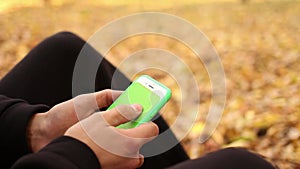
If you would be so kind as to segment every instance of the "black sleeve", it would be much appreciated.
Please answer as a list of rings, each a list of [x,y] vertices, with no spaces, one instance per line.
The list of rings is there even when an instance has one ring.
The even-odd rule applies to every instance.
[[[36,113],[40,113],[48,111],[49,107],[45,105],[31,105],[20,99],[14,99],[1,95],[0,96],[0,133],[1,137],[0,142],[0,168],[7,169],[11,168],[16,169],[38,168],[43,169],[58,169],[62,168],[75,169],[79,168],[82,169],[99,169],[100,165],[95,155],[89,147],[83,143],[70,137],[61,137],[54,140],[37,153],[31,153],[27,141],[26,130],[31,117]]]
[[[96,156],[88,146],[81,142],[77,140],[66,136],[58,138],[53,141],[37,153],[27,155],[18,160],[13,166],[12,169],[37,169],[35,168],[42,169],[101,169],[100,164]]]
[[[35,113],[39,113],[47,111],[49,109],[48,106],[42,105],[31,105],[20,99],[12,99],[2,95],[0,95],[0,133],[1,137],[0,142],[0,156],[1,154],[0,163],[0,168],[10,168],[13,163],[19,158],[24,155],[31,152],[27,143],[27,139],[26,135],[27,125],[30,119]]]

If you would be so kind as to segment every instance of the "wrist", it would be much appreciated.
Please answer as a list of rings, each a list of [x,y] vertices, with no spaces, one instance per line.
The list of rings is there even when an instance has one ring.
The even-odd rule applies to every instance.
[[[46,123],[45,119],[46,113],[38,113],[34,115],[33,116],[29,122],[27,129],[27,140],[29,147],[30,148],[32,152],[36,152],[40,150],[46,144],[45,141],[45,127]]]
[[[64,136],[67,136],[75,139],[81,142],[86,145],[92,150],[94,154],[97,157],[99,164],[100,162],[102,166],[104,162],[101,158],[105,153],[96,143],[92,140],[91,139],[87,134],[81,127],[80,124],[76,124],[68,129],[64,134]]]

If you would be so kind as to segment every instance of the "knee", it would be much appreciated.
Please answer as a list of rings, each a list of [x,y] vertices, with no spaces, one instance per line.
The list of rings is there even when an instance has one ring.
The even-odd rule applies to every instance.
[[[53,37],[66,38],[79,38],[78,35],[75,34],[71,32],[67,31],[63,31],[59,32],[53,35]]]
[[[223,156],[227,156],[232,158],[230,159],[237,159],[242,160],[244,158],[248,159],[248,157],[256,156],[259,157],[258,155],[251,152],[244,148],[231,147],[229,148],[225,148],[220,150],[216,152],[210,153],[212,154],[219,155],[223,157]]]
[[[247,149],[238,147],[228,147],[230,148],[225,148],[218,151],[221,153],[233,155],[239,156],[241,154],[246,154],[250,153]]]
[[[78,36],[73,33],[64,31],[66,32],[60,32],[53,35],[45,39],[33,49],[31,51],[31,56],[39,56],[36,61],[46,61],[56,63],[62,62],[67,64],[75,62],[78,56],[78,55],[85,44],[85,41],[83,40]]]
[[[55,44],[58,45],[65,47],[69,45],[69,44],[80,43],[84,43],[84,41],[77,35],[71,32],[65,31],[61,31],[63,32],[59,32],[49,37],[48,40],[49,40]]]
[[[206,155],[200,158],[192,160],[189,160],[177,165],[174,167],[172,167],[172,169],[193,168],[197,168],[210,169],[214,168],[233,169],[242,169],[240,168],[249,169],[275,169],[275,167],[271,164],[258,155],[254,153],[252,153],[247,150],[243,148],[226,148],[224,149],[209,153]]]
[[[219,162],[227,165],[230,166],[233,164],[235,164],[235,166],[247,166],[251,168],[253,168],[249,166],[258,167],[256,168],[274,169],[274,167],[269,162],[265,160],[263,156],[256,153],[251,152],[244,148],[226,148],[218,151],[209,154],[207,155]]]
[[[59,53],[60,55],[69,56],[77,55],[85,44],[85,41],[75,34],[70,32],[64,31],[65,32],[60,32],[53,35],[49,37],[43,42],[44,46],[46,46],[49,52],[54,53],[60,52]]]

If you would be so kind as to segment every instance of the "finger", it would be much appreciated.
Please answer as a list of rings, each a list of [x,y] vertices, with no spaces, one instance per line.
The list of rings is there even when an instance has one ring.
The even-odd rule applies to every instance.
[[[132,104],[134,105],[121,105],[114,108],[113,109],[102,112],[101,113],[108,124],[109,125],[114,126],[114,127],[127,122],[134,119],[138,117],[142,111],[142,106],[137,104]]]
[[[101,90],[103,91],[97,92],[95,93],[96,99],[98,106],[99,109],[110,106],[117,97],[119,97],[122,93],[124,91],[120,91],[107,89],[105,90]]]
[[[87,117],[96,111],[97,109],[109,106],[113,101],[113,98],[115,98],[121,94],[123,92],[119,91],[115,91],[107,89],[96,93],[84,94],[77,96],[71,100],[65,103],[65,104],[69,105],[76,114],[79,120],[81,120]]]
[[[138,168],[142,166],[144,162],[144,156],[141,154],[139,154],[139,159],[138,157],[139,161],[139,162],[136,168]]]
[[[137,154],[136,157],[129,157],[122,159],[126,161],[123,161],[123,168],[131,168],[129,169],[135,168],[133,169],[139,168],[143,165],[144,161],[144,156],[141,154]]]
[[[151,122],[146,122],[148,123],[144,123],[139,126],[135,128],[127,129],[120,129],[123,134],[129,137],[136,138],[142,138],[140,139],[136,139],[139,143],[141,145],[146,143],[155,138],[159,133],[159,129],[157,125],[155,123]]]

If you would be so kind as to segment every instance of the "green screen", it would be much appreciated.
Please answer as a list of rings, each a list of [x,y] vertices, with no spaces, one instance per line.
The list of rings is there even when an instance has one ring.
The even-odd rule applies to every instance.
[[[160,97],[139,83],[135,82],[130,85],[122,95],[117,98],[117,100],[107,109],[112,109],[118,105],[127,104],[138,104],[142,105],[143,109],[142,113],[141,114],[138,118],[133,121],[123,124],[117,127],[124,128],[131,128],[135,127],[141,123],[148,121],[154,116],[156,112],[153,112],[155,108],[155,107],[160,101]]]

